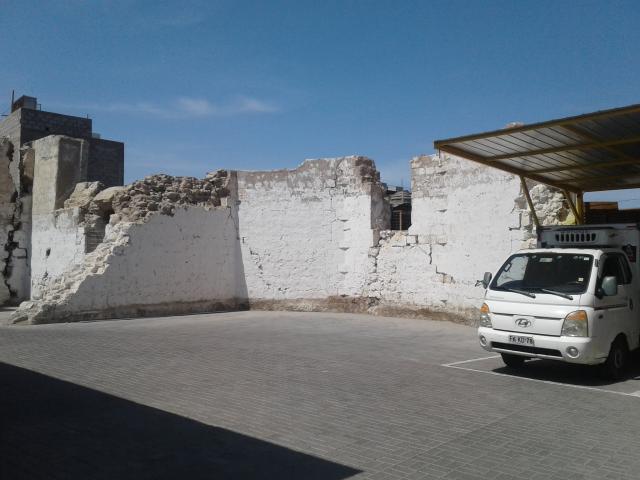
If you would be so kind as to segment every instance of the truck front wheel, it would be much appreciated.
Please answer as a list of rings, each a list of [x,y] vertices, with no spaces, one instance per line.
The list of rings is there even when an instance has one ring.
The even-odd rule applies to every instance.
[[[508,367],[516,369],[517,368],[521,368],[524,364],[526,357],[518,355],[503,353],[501,353],[502,359],[503,361]]]
[[[609,354],[606,361],[602,366],[603,372],[606,378],[614,380],[621,380],[624,376],[628,361],[629,353],[626,341],[623,337],[619,336],[612,344]]]

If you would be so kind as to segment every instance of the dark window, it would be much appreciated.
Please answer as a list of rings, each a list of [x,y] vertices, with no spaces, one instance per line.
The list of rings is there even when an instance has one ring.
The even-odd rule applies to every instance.
[[[601,279],[608,276],[616,276],[619,285],[631,284],[632,274],[626,259],[624,255],[618,254],[610,254],[606,256],[601,275]]]

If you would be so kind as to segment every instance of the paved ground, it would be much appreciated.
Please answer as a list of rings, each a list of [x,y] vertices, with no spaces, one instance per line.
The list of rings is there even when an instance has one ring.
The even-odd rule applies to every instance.
[[[542,363],[532,364],[523,378],[509,375],[497,358],[468,361],[489,356],[476,345],[474,329],[448,323],[351,315],[265,312],[246,312],[209,315],[26,327],[0,327],[0,479],[87,479],[106,478],[370,479],[640,479],[640,396],[640,383],[635,376],[612,386],[591,377],[591,370],[566,368]]]

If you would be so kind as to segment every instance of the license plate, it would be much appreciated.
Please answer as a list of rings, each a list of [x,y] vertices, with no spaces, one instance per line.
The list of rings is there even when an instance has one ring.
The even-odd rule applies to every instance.
[[[532,337],[509,335],[509,342],[514,344],[523,345],[534,346],[534,340]]]

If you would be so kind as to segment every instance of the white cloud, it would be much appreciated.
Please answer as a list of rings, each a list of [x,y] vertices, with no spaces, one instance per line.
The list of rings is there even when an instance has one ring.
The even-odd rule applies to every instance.
[[[221,104],[216,104],[205,98],[181,97],[166,103],[142,102],[134,102],[128,103],[120,102],[100,104],[53,104],[53,106],[75,110],[109,112],[137,115],[149,116],[164,119],[184,119],[201,117],[224,116],[233,116],[245,114],[258,114],[275,113],[280,110],[275,104],[247,96],[238,96],[235,100]]]
[[[274,105],[254,98],[244,97],[240,97],[240,101],[237,109],[238,113],[274,113],[278,111],[278,108]]]
[[[219,108],[215,106],[205,99],[182,97],[176,101],[177,110],[191,116],[206,116],[218,114],[220,113]]]

